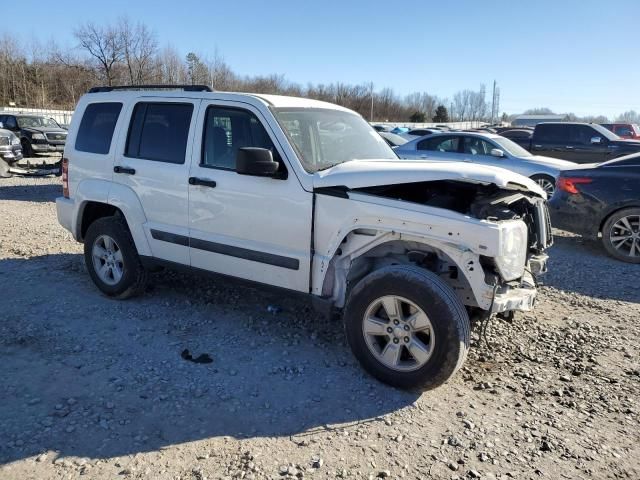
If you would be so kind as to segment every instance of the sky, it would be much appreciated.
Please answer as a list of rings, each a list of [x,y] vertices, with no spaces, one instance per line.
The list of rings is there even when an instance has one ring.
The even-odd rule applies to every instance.
[[[216,1],[112,0],[106,3],[86,0],[58,0],[53,8],[39,1],[22,0],[3,3],[3,18],[20,20],[0,23],[0,35],[9,33],[27,44],[34,38],[44,43],[53,40],[63,46],[76,46],[72,31],[85,21],[110,22],[121,16],[146,23],[156,34],[161,47],[170,43],[185,55],[190,51],[211,59],[216,52],[240,75],[284,74],[287,80],[299,83],[373,83],[376,90],[389,87],[401,96],[418,91],[449,98],[460,89],[477,89],[484,82],[489,93],[495,79],[501,91],[500,110],[511,114],[537,107],[547,107],[557,112],[572,112],[580,116],[602,114],[611,117],[628,110],[640,111],[640,69],[639,0],[611,3],[598,0],[542,0],[528,1],[502,0],[370,1],[241,0]]]

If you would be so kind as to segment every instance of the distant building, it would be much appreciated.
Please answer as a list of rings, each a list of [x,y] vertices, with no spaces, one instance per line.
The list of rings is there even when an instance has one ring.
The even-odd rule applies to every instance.
[[[562,122],[567,120],[566,115],[547,114],[543,115],[518,115],[511,121],[512,126],[534,126],[539,123],[546,122]]]

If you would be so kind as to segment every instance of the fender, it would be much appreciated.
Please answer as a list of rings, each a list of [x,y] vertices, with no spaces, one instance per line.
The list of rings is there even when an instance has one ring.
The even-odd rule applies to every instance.
[[[416,243],[440,252],[455,265],[468,282],[475,298],[464,303],[474,303],[484,309],[490,308],[493,295],[493,288],[485,283],[484,272],[479,262],[480,255],[495,257],[500,250],[500,227],[494,223],[472,218],[446,210],[367,195],[350,192],[348,199],[325,195],[318,195],[317,200],[315,226],[317,231],[313,260],[312,293],[316,295],[331,295],[337,306],[343,304],[346,287],[346,278],[351,262],[376,247],[389,242],[399,241]],[[330,293],[326,291],[329,272],[335,276]],[[398,208],[403,208],[400,216]]]

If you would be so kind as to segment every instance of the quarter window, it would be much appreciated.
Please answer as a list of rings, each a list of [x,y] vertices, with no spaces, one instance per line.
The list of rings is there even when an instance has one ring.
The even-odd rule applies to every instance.
[[[254,114],[248,111],[236,108],[216,107],[211,106],[207,109],[204,128],[201,165],[216,168],[235,170],[237,153],[240,148],[247,147],[257,147],[271,150],[275,161],[279,162],[281,173],[285,168],[265,128]]]
[[[136,104],[132,117],[126,146],[125,155],[131,157],[177,164],[184,164],[188,137],[193,110],[193,104],[167,103],[143,103]]]
[[[115,127],[122,107],[122,103],[95,103],[87,105],[78,132],[75,145],[75,149],[79,151],[100,154],[108,154],[112,140]]]

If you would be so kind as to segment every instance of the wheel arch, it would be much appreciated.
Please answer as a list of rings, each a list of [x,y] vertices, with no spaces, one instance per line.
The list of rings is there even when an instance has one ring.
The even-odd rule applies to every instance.
[[[597,233],[601,234],[605,224],[609,218],[618,212],[625,209],[630,208],[640,208],[640,203],[632,202],[627,204],[621,205],[617,205],[611,209],[606,212],[602,217],[599,223]]]

